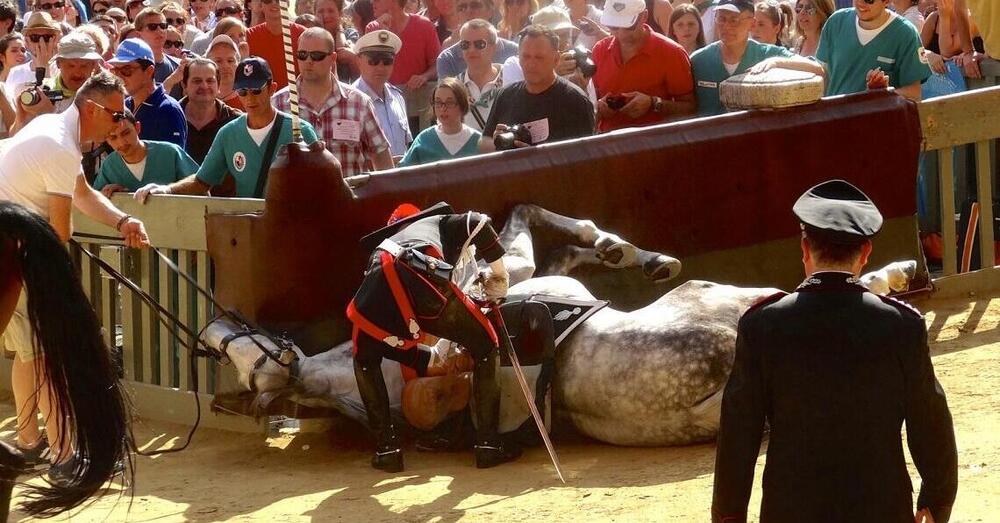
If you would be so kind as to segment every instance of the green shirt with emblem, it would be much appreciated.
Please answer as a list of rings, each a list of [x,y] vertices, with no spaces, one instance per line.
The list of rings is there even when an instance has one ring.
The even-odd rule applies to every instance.
[[[862,45],[858,35],[858,17],[854,7],[835,12],[827,21],[823,28],[815,59],[826,65],[826,92],[828,96],[863,92],[867,90],[867,72],[878,67],[889,76],[890,86],[897,88],[904,87],[926,80],[932,73],[924,58],[920,37],[912,24],[901,17],[891,13],[891,22],[866,45]]]
[[[253,198],[256,190],[261,164],[267,145],[269,135],[258,145],[250,135],[247,126],[247,115],[243,114],[220,128],[197,174],[197,179],[211,187],[221,184],[227,172],[233,175],[236,188],[236,197]],[[284,115],[283,122],[274,152],[267,162],[271,164],[281,146],[292,142],[291,115],[280,113]],[[302,139],[309,145],[318,139],[313,128],[306,120],[301,120]]]
[[[740,62],[733,73],[729,73],[724,64],[722,56],[722,43],[718,41],[698,50],[690,57],[696,89],[698,116],[705,116],[721,114],[726,111],[719,100],[719,84],[732,76],[742,74],[758,63],[768,58],[775,57],[788,57],[794,54],[784,47],[760,43],[754,40],[750,39]]]
[[[121,185],[133,192],[145,185],[151,183],[166,185],[183,179],[198,171],[198,165],[185,151],[175,144],[166,142],[152,141],[143,141],[147,148],[144,168],[141,180],[137,178],[125,164],[121,155],[117,152],[110,154],[101,164],[100,171],[93,184],[94,188],[99,190],[109,184],[116,184]]]

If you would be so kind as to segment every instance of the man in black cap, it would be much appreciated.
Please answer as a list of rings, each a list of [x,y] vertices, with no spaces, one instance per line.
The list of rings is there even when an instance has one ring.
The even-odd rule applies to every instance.
[[[473,397],[477,429],[475,456],[477,467],[487,468],[518,458],[521,449],[498,439],[500,392],[496,377],[499,341],[497,333],[478,307],[462,292],[465,285],[478,274],[476,259],[484,260],[491,267],[482,283],[487,300],[498,301],[507,295],[508,277],[502,258],[504,250],[488,216],[474,212],[456,214],[447,204],[441,203],[423,211],[406,204],[393,213],[388,226],[362,238],[362,249],[373,252],[362,283],[346,313],[354,325],[354,367],[359,389],[378,446],[370,464],[375,468],[391,472],[403,471],[402,451],[390,414],[389,399],[381,368],[382,357],[393,359],[424,376],[427,370],[431,354],[415,347],[429,335],[454,341],[471,352],[474,360]]]
[[[905,420],[909,450],[922,480],[915,521],[947,522],[957,491],[957,456],[951,416],[931,363],[923,317],[907,304],[868,292],[857,279],[873,248],[870,239],[882,227],[882,216],[867,195],[843,180],[831,180],[809,189],[792,208],[802,225],[801,249],[807,279],[791,294],[779,293],[752,306],[739,321],[734,365],[724,393],[716,462],[712,515],[715,522],[744,522],[765,422],[770,428],[760,521],[914,522],[911,488],[899,432]]]

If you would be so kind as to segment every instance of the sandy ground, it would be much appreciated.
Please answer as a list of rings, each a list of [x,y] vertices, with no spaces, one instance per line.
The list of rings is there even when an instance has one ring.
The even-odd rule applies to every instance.
[[[272,437],[201,430],[188,451],[138,460],[133,499],[110,494],[66,519],[77,521],[348,521],[352,522],[489,520],[604,521],[705,521],[709,517],[715,444],[673,448],[621,448],[570,437],[556,442],[568,482],[561,486],[543,449],[531,449],[516,463],[489,470],[475,470],[471,453],[426,454],[408,451],[406,473],[392,476],[368,468],[369,451],[362,445],[347,443],[330,434],[282,434]],[[932,352],[937,374],[946,391],[955,421],[959,449],[960,487],[952,522],[997,521],[1000,510],[1000,298],[944,301],[922,304],[933,341]],[[187,428],[163,423],[143,423],[136,426],[137,439],[148,448],[177,445]],[[2,436],[10,438],[12,408],[8,399],[0,407]],[[751,511],[756,515],[765,450],[759,460]],[[920,480],[911,464],[910,471],[916,486]]]

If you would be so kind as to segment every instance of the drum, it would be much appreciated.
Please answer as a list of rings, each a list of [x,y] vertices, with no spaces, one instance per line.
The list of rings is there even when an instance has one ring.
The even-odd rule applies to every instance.
[[[824,83],[823,78],[812,73],[787,69],[775,68],[760,74],[747,73],[733,76],[720,84],[720,102],[730,110],[755,109],[775,109],[810,104],[819,100],[824,95]]]

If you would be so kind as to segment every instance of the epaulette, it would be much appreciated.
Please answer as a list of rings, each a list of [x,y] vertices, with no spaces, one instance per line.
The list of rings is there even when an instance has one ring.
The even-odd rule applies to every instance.
[[[752,311],[763,306],[774,302],[790,294],[782,290],[775,293],[765,297],[759,299],[755,302],[748,308],[744,314],[750,313]]]
[[[877,295],[883,302],[893,306],[902,311],[913,314],[920,318],[923,318],[922,313],[914,306],[902,300],[888,296]]]

